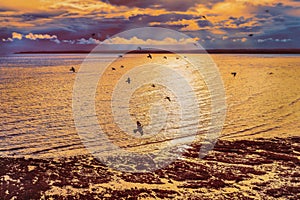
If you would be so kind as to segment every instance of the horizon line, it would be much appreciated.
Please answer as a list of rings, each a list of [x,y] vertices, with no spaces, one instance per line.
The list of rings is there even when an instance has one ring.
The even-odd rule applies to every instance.
[[[128,50],[128,52],[125,50],[98,51],[78,50],[55,51],[25,51],[15,52],[12,54],[79,54],[100,53],[106,54],[117,53],[129,53],[129,54],[133,53],[137,54],[156,53],[203,53],[224,54],[300,54],[300,48],[298,49],[219,49],[187,50],[180,50],[172,52],[171,51],[163,50]]]

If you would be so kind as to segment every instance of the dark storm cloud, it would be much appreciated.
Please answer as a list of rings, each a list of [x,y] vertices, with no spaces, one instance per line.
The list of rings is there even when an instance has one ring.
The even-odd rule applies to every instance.
[[[0,12],[3,12],[12,11],[12,10],[0,8]]]
[[[182,14],[164,14],[156,16],[146,15],[140,15],[134,16],[129,18],[129,21],[133,23],[140,23],[147,24],[151,22],[159,22],[163,23],[172,21],[176,21],[184,19],[194,19],[194,17],[190,15]]]
[[[273,31],[272,30],[268,31],[264,34],[263,33],[263,37],[268,38],[268,37],[277,38],[281,39],[288,38],[294,39],[294,42],[299,44],[300,42],[298,38],[299,36],[300,30],[300,26],[296,27],[291,27],[283,28],[279,30]]]
[[[224,0],[184,0],[186,1],[178,0],[112,0],[106,1],[108,0],[102,0],[105,2],[109,2],[113,5],[122,5],[130,7],[149,8],[163,8],[167,10],[176,11],[185,11],[193,7],[197,4],[208,4],[206,5],[213,4],[218,2],[222,2]]]
[[[0,27],[0,38],[7,38],[11,36],[11,30],[5,27]]]
[[[64,25],[64,30],[63,31],[58,29],[59,30],[54,32],[57,33],[60,37],[62,39],[66,39],[87,38],[92,37],[92,34],[95,34],[96,38],[100,40],[104,40],[107,36],[115,34],[127,29],[126,28],[126,27],[128,23],[129,22],[122,19],[110,19],[96,20],[84,18],[68,18],[64,19],[60,19],[59,23]]]
[[[210,21],[206,20],[199,20],[198,23],[199,27],[212,27],[213,25]]]
[[[28,13],[17,16],[15,17],[22,17],[24,19],[29,20],[33,20],[43,18],[51,18],[56,16],[60,16],[62,14],[66,12],[53,12],[51,13]]]
[[[124,5],[130,7],[149,8],[153,8],[155,7],[160,8],[164,8],[167,10],[185,11],[196,4],[196,1],[191,0],[181,1],[177,1],[171,0],[173,1],[167,0],[146,0],[148,1],[142,0],[134,0],[136,1],[128,0],[110,0],[109,2],[114,5]]]
[[[247,18],[246,20],[243,16],[238,18],[234,17],[229,17],[229,18],[231,21],[231,23],[236,25],[239,26],[243,24],[245,24],[253,20],[252,18]]]

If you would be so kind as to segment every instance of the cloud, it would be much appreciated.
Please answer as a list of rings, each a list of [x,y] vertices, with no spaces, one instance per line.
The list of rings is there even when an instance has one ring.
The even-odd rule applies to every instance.
[[[277,39],[279,38],[275,39],[271,38],[267,38],[265,39],[258,39],[257,41],[258,43],[262,43],[270,41],[279,42],[285,42],[283,43],[287,42],[291,42],[293,40],[288,38],[289,39],[284,38],[286,39]]]
[[[75,44],[76,41],[74,40],[62,40],[63,43]]]
[[[22,34],[17,32],[12,32],[12,36],[6,39],[4,38],[1,40],[5,42],[7,41],[11,42],[15,40],[13,39],[23,40],[21,39],[35,40],[39,39],[40,40],[49,40],[54,42],[58,44],[60,43],[60,41],[56,35],[42,34],[37,34],[29,33],[25,35]]]
[[[11,38],[4,39],[3,37],[2,41],[5,42],[12,42],[14,40]]]
[[[167,22],[164,24],[171,25],[180,25],[184,27],[179,30],[183,31],[195,31],[200,30],[199,23],[197,23],[197,21],[192,19],[188,20],[187,19],[183,19],[176,21]]]
[[[62,42],[56,38],[57,39],[50,40],[58,44],[60,44]]]
[[[229,37],[225,35],[226,36],[222,36],[222,40],[227,40]]]
[[[247,38],[236,38],[231,41],[235,42],[246,42],[247,40]]]
[[[82,39],[78,39],[76,43],[79,44],[99,44],[102,42],[98,40],[93,38],[86,39],[84,38],[80,38]]]
[[[252,42],[254,48],[265,45],[264,42],[273,41],[268,45],[283,46],[283,42],[287,46],[298,48],[300,43],[296,36],[300,34],[299,17],[299,0],[288,0],[280,2],[273,0],[207,0],[187,0],[183,1],[165,0],[121,0],[102,0],[103,1],[95,0],[62,0],[58,1],[52,0],[16,0],[14,1],[0,1],[0,39],[9,45],[17,47],[14,42],[45,40],[51,42],[52,45],[61,44],[60,47],[67,46],[74,49],[76,45],[83,49],[85,44],[98,44],[105,40],[107,35],[112,35],[132,28],[136,28],[148,26],[169,28],[175,30],[184,32],[192,37],[199,37],[205,40],[207,44],[215,39],[215,44],[220,41],[224,48],[231,45],[235,46],[244,45],[248,45]],[[251,40],[247,35],[251,33],[255,35]],[[132,44],[133,41],[125,41],[121,41]],[[206,36],[210,36],[214,39],[207,39]],[[267,39],[272,37],[272,41]],[[91,39],[90,37],[96,33]],[[204,15],[207,20],[204,20]]]
[[[15,32],[13,32],[12,35],[12,39],[17,39],[21,40],[23,36],[22,34]]]
[[[125,0],[119,1],[121,0],[109,0],[109,1],[112,5],[116,5],[120,6],[120,5],[129,7],[148,8],[163,8],[167,10],[178,11],[185,11],[194,6],[198,3],[202,3],[206,0],[187,0],[183,1],[165,0],[146,0],[148,1],[142,0]],[[212,0],[209,1],[212,2]]]
[[[173,45],[188,44],[192,44],[196,42],[200,38],[186,38],[176,39],[169,37],[167,37],[162,40],[158,40],[148,39],[144,40],[134,36],[135,37],[133,37],[129,39],[119,37],[111,38],[108,40],[104,41],[104,43],[109,44],[128,44],[147,45]]]
[[[8,1],[3,0],[5,1],[0,1],[0,7],[2,8],[16,10],[25,10],[29,11],[40,10],[42,9],[43,5],[45,5],[45,1],[37,0],[25,0],[27,1],[21,0]]]
[[[25,38],[32,40],[41,39],[45,39],[52,40],[57,39],[57,36],[56,35],[42,34],[36,34],[30,33],[26,35],[25,34]]]

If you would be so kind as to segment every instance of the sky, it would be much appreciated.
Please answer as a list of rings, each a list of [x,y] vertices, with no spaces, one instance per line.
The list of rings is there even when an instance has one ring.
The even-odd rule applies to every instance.
[[[57,51],[80,50],[90,50],[105,40],[123,31],[144,27],[161,27],[171,29],[186,34],[193,40],[199,43],[206,49],[283,49],[300,48],[299,36],[300,32],[300,0],[224,0],[104,0],[7,0],[0,0],[0,54],[24,51]],[[129,38],[118,38],[119,42],[124,40],[128,43],[147,39],[136,35]],[[175,43],[179,41],[170,38],[160,38],[165,41]]]

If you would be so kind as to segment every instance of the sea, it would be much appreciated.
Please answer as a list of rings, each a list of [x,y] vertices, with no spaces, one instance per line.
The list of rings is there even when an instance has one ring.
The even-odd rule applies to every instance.
[[[192,54],[180,55],[172,55],[152,54],[153,59],[148,58],[146,54],[121,56],[116,54],[95,55],[79,54],[14,54],[0,57],[0,156],[51,157],[63,157],[90,153],[81,127],[92,126],[101,127],[101,133],[95,132],[100,129],[90,129],[91,137],[100,134],[107,136],[106,140],[100,141],[104,147],[108,140],[115,145],[135,151],[154,151],[165,145],[189,144],[195,139],[207,136],[217,140],[248,140],[260,138],[282,138],[300,135],[300,54],[213,54],[205,56]],[[88,75],[94,73],[89,70],[98,71],[89,79]],[[77,69],[75,73],[70,71],[71,66]],[[86,89],[93,85],[94,90]],[[86,101],[87,97],[95,101]],[[92,109],[90,113],[84,109]],[[95,118],[98,124],[94,124]]]

